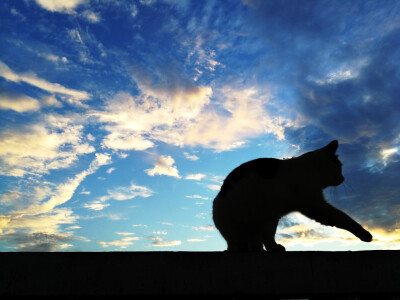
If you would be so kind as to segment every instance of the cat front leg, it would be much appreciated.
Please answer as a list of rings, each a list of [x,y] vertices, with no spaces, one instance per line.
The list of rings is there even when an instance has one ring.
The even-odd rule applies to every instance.
[[[334,207],[325,201],[320,203],[314,203],[308,206],[301,209],[300,212],[306,216],[324,225],[332,226],[347,230],[352,233],[356,236],[361,240],[365,242],[371,242],[373,237],[370,233],[366,230],[358,223],[345,213],[342,211]]]
[[[263,243],[265,247],[266,250],[270,252],[284,252],[286,251],[285,247],[280,244],[277,244],[275,240],[275,236],[277,227],[279,220],[280,219],[277,220],[273,219],[275,220],[269,222],[265,225],[263,237]]]

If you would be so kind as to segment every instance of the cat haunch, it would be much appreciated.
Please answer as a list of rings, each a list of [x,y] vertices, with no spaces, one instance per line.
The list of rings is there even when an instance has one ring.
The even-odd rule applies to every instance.
[[[219,193],[213,203],[213,219],[216,226],[227,242],[229,251],[262,251],[264,246],[267,251],[286,251],[283,246],[276,243],[275,238],[276,229],[280,218],[289,213],[297,211],[325,225],[334,226],[347,230],[363,241],[368,242],[372,241],[372,235],[345,213],[329,204],[323,196],[323,189],[329,186],[339,186],[344,180],[342,173],[342,164],[335,153],[338,147],[338,141],[334,140],[324,147],[291,159],[260,158],[245,163],[236,168],[226,177]]]

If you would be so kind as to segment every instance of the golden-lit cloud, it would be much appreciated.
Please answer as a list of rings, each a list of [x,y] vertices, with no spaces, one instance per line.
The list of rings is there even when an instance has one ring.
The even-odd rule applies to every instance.
[[[334,227],[326,226],[320,224],[306,217],[299,213],[293,213],[286,217],[290,225],[286,227],[279,226],[277,232],[277,242],[288,248],[297,246],[308,247],[322,247],[330,243],[334,243],[338,246],[345,248],[360,247],[372,247],[382,249],[399,249],[400,245],[400,230],[398,229],[388,232],[381,228],[367,228],[373,236],[373,239],[371,243],[365,243],[361,241],[351,233],[345,230]]]
[[[284,139],[284,129],[291,124],[283,118],[271,116],[268,112],[267,107],[269,99],[269,95],[262,95],[256,88],[249,88],[239,89],[227,86],[221,89],[216,95],[217,99],[212,103],[210,102],[213,92],[210,87],[203,86],[186,88],[176,86],[171,90],[154,87],[149,84],[138,84],[142,92],[140,96],[134,97],[127,93],[122,92],[107,101],[107,105],[103,111],[92,111],[91,115],[96,116],[109,133],[103,140],[103,145],[108,148],[116,150],[145,150],[154,146],[154,142],[159,141],[178,146],[200,146],[214,149],[218,151],[230,150],[244,145],[248,139],[269,133],[273,134],[279,139]],[[187,155],[188,159],[196,159],[196,157]]]
[[[0,159],[2,162],[0,169],[0,174],[10,176],[22,177],[26,174],[36,174],[47,173],[51,170],[66,168],[76,161],[80,155],[86,154],[94,152],[94,148],[88,144],[82,134],[83,126],[77,125],[75,119],[56,115],[44,116],[44,120],[40,123],[28,126],[5,130],[0,133]]]
[[[173,177],[180,178],[179,172],[176,166],[174,166],[175,160],[170,156],[159,156],[154,166],[154,167],[150,169],[146,169],[145,172],[150,176],[160,175],[164,175]]]
[[[106,248],[111,246],[115,246],[121,248],[121,249],[125,249],[130,246],[134,245],[133,241],[136,241],[140,239],[139,237],[125,237],[119,240],[114,240],[109,242],[103,241],[98,241],[98,242],[102,247]]]
[[[177,246],[181,245],[181,241],[179,240],[166,240],[162,238],[158,237],[152,237],[149,239],[153,240],[153,241],[151,245],[154,247],[168,247]]]
[[[38,5],[42,7],[42,8],[52,12],[57,12],[61,13],[74,14],[75,12],[75,8],[81,4],[85,3],[88,0],[35,0]]]

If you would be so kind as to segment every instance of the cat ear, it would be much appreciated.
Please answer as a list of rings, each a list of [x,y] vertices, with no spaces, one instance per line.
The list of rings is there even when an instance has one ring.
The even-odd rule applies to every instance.
[[[327,150],[331,153],[335,153],[337,149],[339,144],[337,140],[334,140],[332,141],[324,148],[329,149]]]

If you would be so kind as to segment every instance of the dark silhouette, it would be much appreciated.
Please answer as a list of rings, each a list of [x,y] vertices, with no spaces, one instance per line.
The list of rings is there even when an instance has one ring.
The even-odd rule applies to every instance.
[[[306,153],[298,157],[282,160],[270,158],[261,158],[247,162],[234,169],[225,179],[220,191],[213,203],[213,219],[216,226],[227,242],[229,251],[263,251],[263,244],[268,251],[286,251],[283,246],[275,242],[276,229],[280,218],[288,213],[296,211],[325,225],[335,226],[349,231],[363,241],[368,242],[372,241],[372,235],[345,213],[326,202],[323,193],[323,189],[329,186],[339,186],[344,180],[342,173],[342,164],[335,153],[338,147],[338,141],[334,140],[321,149]]]

